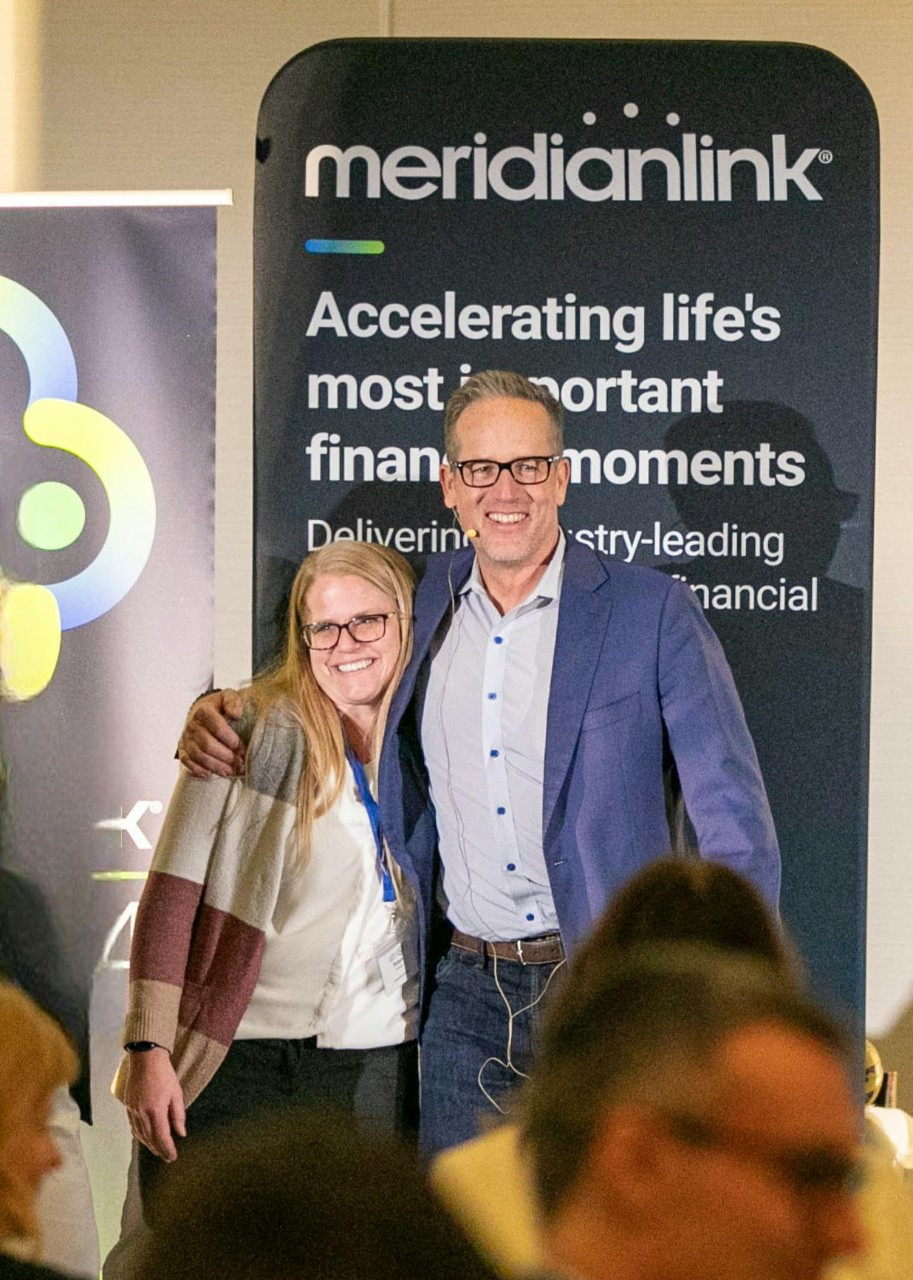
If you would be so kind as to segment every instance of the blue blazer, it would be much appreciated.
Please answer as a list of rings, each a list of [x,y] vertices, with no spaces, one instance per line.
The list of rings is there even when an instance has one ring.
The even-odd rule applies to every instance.
[[[724,653],[692,590],[655,570],[606,560],[576,541],[567,544],[548,710],[542,814],[543,847],[561,932],[568,950],[585,934],[618,889],[642,866],[671,850],[669,782],[673,762],[702,857],[726,863],[749,878],[775,910],[779,896],[780,862],[775,832],[757,757]],[[432,557],[416,594],[414,653],[391,707],[380,768],[380,799],[390,848],[420,895],[427,924],[433,897],[436,835],[419,740],[419,713],[414,696],[417,677],[458,590],[471,572],[473,551]]]

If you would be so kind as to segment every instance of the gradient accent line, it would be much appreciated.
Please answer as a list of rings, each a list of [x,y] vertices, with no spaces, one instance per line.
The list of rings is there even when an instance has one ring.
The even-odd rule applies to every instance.
[[[111,882],[144,881],[148,878],[148,872],[144,871],[111,871],[97,871],[91,873],[91,879],[96,882]]]
[[[384,242],[376,240],[309,239],[305,243],[305,247],[308,252],[318,254],[342,254],[373,255],[382,254],[385,249]]]

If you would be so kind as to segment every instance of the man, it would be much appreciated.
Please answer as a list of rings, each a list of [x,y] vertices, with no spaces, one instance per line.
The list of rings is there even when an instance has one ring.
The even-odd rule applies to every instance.
[[[859,1253],[863,1240],[854,1188],[861,1115],[848,1083],[846,1043],[838,1027],[774,969],[760,962],[689,944],[634,952],[612,966],[590,964],[577,969],[547,1031],[527,1099],[525,1141],[541,1210],[541,1246],[549,1265],[562,1274],[588,1280],[816,1280],[830,1260]]]
[[[740,869],[774,905],[779,891],[779,854],[756,756],[723,654],[690,589],[654,571],[606,561],[561,534],[558,517],[570,479],[563,449],[561,408],[545,389],[512,372],[477,373],[450,397],[445,412],[446,463],[440,471],[444,500],[471,540],[471,549],[431,558],[416,597],[414,657],[391,706],[379,784],[386,839],[429,912],[434,890],[436,835],[452,942],[437,971],[425,1026],[422,1056],[422,1141],[428,1153],[474,1135],[479,1110],[504,1111],[508,1095],[527,1072],[543,999],[560,979],[565,956],[632,872],[670,848],[665,782],[673,758],[702,854]],[[181,742],[181,761],[197,773],[235,769],[239,742],[218,712],[233,705],[220,695],[199,705]]]

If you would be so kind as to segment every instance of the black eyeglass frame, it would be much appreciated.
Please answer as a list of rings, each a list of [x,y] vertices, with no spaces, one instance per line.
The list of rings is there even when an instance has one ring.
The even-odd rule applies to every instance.
[[[302,625],[300,629],[301,638],[308,649],[320,652],[329,652],[337,647],[343,630],[347,631],[353,643],[370,643],[381,639],[386,635],[387,621],[390,617],[403,617],[408,616],[396,611],[390,611],[382,613],[357,614],[344,623],[322,622]],[[362,639],[355,635],[352,629],[353,625],[380,620],[381,628],[378,634]],[[313,643],[313,636],[317,633],[327,634],[332,630],[336,630],[335,638],[330,645],[317,645]]]
[[[527,487],[545,483],[549,477],[553,464],[561,460],[564,454],[555,455],[528,455],[512,459],[506,462],[498,462],[492,459],[472,459],[450,463],[451,470],[459,473],[461,479],[466,486],[472,488],[484,488],[493,487],[498,481],[502,472],[507,470],[516,483]],[[521,478],[513,469],[519,464],[528,462],[546,463],[546,473],[539,479],[529,480]],[[492,466],[498,468],[493,480],[483,483],[474,483],[472,479],[467,479],[464,469],[481,465]]]
[[[724,1152],[769,1170],[796,1194],[852,1194],[858,1191],[864,1176],[862,1162],[859,1157],[825,1149],[790,1150],[773,1150],[745,1135],[727,1133],[714,1124],[692,1114],[656,1109],[671,1134],[680,1141],[695,1148]]]

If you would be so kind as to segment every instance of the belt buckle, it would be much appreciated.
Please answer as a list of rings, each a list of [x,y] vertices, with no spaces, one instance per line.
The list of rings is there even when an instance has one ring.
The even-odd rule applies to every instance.
[[[519,961],[524,967],[527,963],[523,955],[523,940],[519,938],[516,942],[516,947]]]

